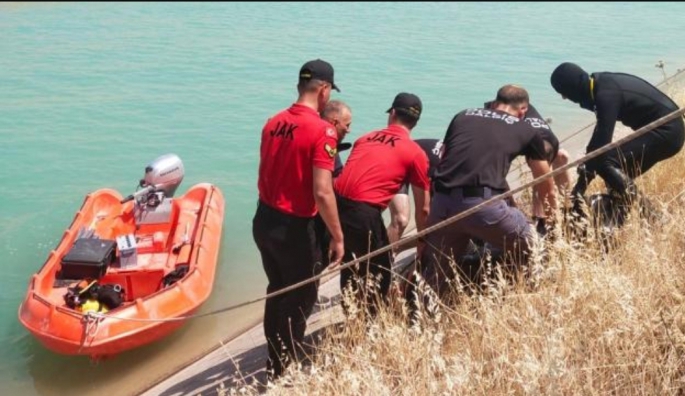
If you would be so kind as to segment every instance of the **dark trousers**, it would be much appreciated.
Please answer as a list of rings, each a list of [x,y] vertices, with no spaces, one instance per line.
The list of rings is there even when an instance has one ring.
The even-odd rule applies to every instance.
[[[267,293],[271,293],[319,274],[322,270],[319,247],[316,237],[314,218],[302,218],[283,213],[260,202],[253,220],[253,236],[261,255],[263,267],[268,279]],[[317,298],[317,284],[311,283],[281,295],[266,299],[264,317],[264,330],[268,346],[269,358],[266,368],[273,370],[273,376],[279,376],[287,364],[296,357],[296,352],[304,337],[307,319],[311,314]]]
[[[363,255],[389,245],[389,241],[385,225],[381,215],[382,209],[366,203],[351,200],[337,195],[337,201],[340,221],[345,240],[345,249],[344,262],[348,262]],[[388,252],[359,263],[355,266],[341,270],[340,283],[341,290],[351,286],[359,300],[365,302],[370,314],[374,316],[378,310],[378,301],[386,301],[391,282],[391,254]],[[369,283],[369,278],[374,278],[378,288],[372,287]],[[342,308],[346,309],[344,303]]]
[[[424,250],[421,257],[422,274],[427,283],[439,294],[446,292],[448,280],[460,275],[465,282],[478,282],[481,270],[479,260],[476,264],[471,260],[462,260],[471,239],[479,239],[504,252],[516,262],[524,261],[529,250],[534,231],[521,211],[508,205],[502,200],[492,203],[475,213],[438,230],[426,236]],[[455,189],[448,193],[438,192],[433,199],[427,225],[431,226],[477,205],[494,196],[490,190],[482,197],[465,197],[461,189]]]
[[[648,171],[656,164],[675,155],[682,149],[685,138],[685,126],[681,117],[657,128],[601,156],[589,161],[585,167],[586,171],[580,172],[578,180],[572,191],[572,196],[574,200],[574,212],[584,216],[581,203],[588,185],[597,174],[603,179],[612,198],[610,202],[616,207],[610,211],[615,214],[617,226],[622,224],[633,202],[639,202],[642,212],[648,218],[658,218],[658,214],[649,201],[638,190],[633,180]]]
[[[631,186],[632,180],[651,169],[655,164],[676,155],[682,149],[685,138],[685,128],[682,118],[678,118],[658,128],[622,145],[618,148],[588,162],[587,169],[596,172],[606,183],[609,188],[621,194],[626,193]]]
[[[320,214],[317,214],[315,218],[315,230],[320,251],[321,259],[324,269],[330,264],[328,253],[331,239],[332,239],[330,234],[324,221]]]

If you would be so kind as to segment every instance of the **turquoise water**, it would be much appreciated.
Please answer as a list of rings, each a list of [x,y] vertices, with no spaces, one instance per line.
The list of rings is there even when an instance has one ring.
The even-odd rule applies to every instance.
[[[456,3],[397,4],[141,3],[0,4],[0,187],[0,252],[2,273],[0,287],[0,394],[129,394],[241,330],[261,314],[262,305],[192,322],[165,340],[94,365],[87,358],[59,356],[41,347],[17,321],[17,310],[30,277],[44,262],[88,192],[107,186],[126,194],[133,191],[148,162],[171,151],[183,159],[187,173],[179,194],[197,182],[212,182],[222,189],[227,203],[219,267],[212,298],[204,307],[204,312],[263,295],[266,282],[251,235],[251,219],[255,209],[259,138],[262,125],[269,116],[294,102],[297,71],[304,61],[320,57],[332,63],[342,92],[333,96],[349,103],[353,110],[352,137],[385,124],[387,108],[398,91],[409,91],[421,96],[425,112],[414,133],[415,137],[442,137],[449,120],[458,110],[490,100],[499,86],[513,82],[527,86],[533,102],[562,137],[592,119],[591,114],[559,98],[549,86],[549,73],[562,61],[575,61],[589,71],[620,71],[637,74],[655,83],[664,76],[653,64],[662,59],[670,75],[685,64],[685,53],[682,49],[685,4],[667,3],[460,4]]]

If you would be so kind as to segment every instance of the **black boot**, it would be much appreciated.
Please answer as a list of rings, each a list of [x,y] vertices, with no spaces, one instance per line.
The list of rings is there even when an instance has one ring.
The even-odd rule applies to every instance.
[[[616,223],[619,227],[624,223],[629,212],[630,208],[637,197],[637,188],[632,179],[628,177],[625,173],[618,168],[610,164],[605,163],[597,172],[605,182],[613,207],[613,213]]]
[[[617,204],[616,213],[618,225],[622,225],[626,219],[632,205],[637,204],[639,205],[640,216],[650,221],[657,221],[661,218],[661,214],[656,208],[637,188],[633,180],[620,170],[613,166],[605,166],[602,170],[598,172],[607,185],[609,192],[613,199],[613,202]]]

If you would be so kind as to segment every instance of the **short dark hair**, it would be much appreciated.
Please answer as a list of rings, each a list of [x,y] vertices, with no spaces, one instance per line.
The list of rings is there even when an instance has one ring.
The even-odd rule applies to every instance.
[[[529,104],[529,96],[527,91],[522,87],[513,84],[509,84],[502,87],[498,90],[497,95],[495,100],[500,103],[517,107]]]
[[[395,110],[395,115],[396,119],[404,125],[411,130],[412,129],[417,125],[419,119],[407,113]]]
[[[299,81],[298,86],[298,91],[301,93],[314,91],[324,84],[331,84],[327,82],[322,80],[316,79],[310,79],[312,80],[303,81]]]

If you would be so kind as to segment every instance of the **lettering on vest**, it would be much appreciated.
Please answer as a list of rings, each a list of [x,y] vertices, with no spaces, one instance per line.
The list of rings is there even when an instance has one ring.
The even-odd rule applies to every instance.
[[[530,117],[532,118],[526,118],[525,121],[530,124],[533,128],[550,130],[550,128],[548,124],[543,120],[538,118],[534,118]]]
[[[383,133],[376,133],[375,135],[367,138],[367,141],[379,142],[380,143],[390,145],[395,148],[395,142],[399,140],[400,140],[400,138],[387,135]]]
[[[476,116],[484,118],[489,118],[503,121],[510,125],[511,125],[520,121],[520,118],[507,114],[501,114],[496,111],[492,110],[484,109],[467,109],[465,115],[468,116]]]
[[[272,137],[280,137],[286,139],[294,140],[293,131],[298,127],[297,125],[279,121],[276,125],[274,129],[269,132]]]

